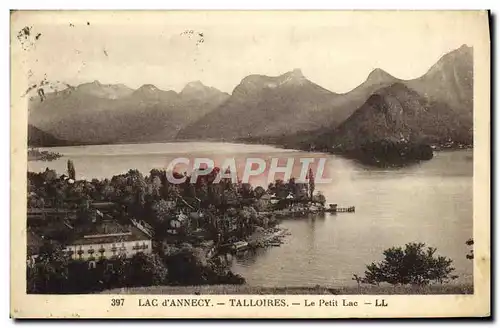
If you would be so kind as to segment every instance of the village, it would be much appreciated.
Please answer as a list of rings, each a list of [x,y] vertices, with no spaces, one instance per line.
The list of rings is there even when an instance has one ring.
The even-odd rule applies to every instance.
[[[266,189],[224,179],[218,184],[213,183],[217,170],[211,175],[198,177],[196,183],[185,182],[179,185],[171,184],[166,177],[166,171],[153,170],[146,177],[136,170],[104,180],[77,180],[73,163],[69,160],[67,173],[58,176],[56,172],[48,169],[40,173],[28,172],[27,255],[29,289],[39,292],[49,292],[54,288],[73,290],[60,284],[73,284],[74,291],[157,284],[182,284],[243,283],[245,278],[232,274],[229,268],[231,257],[236,253],[261,247],[279,247],[287,232],[277,226],[281,219],[327,212],[353,212],[355,207],[339,208],[335,203],[327,207],[325,197],[319,192],[315,192],[314,176],[310,170],[307,183],[298,183],[292,178],[287,182],[277,180]],[[46,272],[57,272],[63,270],[64,282],[60,276],[48,278]],[[83,272],[89,281],[75,283],[74,277],[81,277]],[[57,283],[47,281],[54,278]]]

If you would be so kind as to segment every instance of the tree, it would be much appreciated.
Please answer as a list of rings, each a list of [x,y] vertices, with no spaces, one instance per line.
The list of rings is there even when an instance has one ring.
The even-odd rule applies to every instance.
[[[161,285],[166,283],[168,272],[161,258],[156,254],[152,254],[136,253],[131,259],[125,271],[125,274],[127,278],[127,284],[133,286],[142,286]]]
[[[425,248],[425,243],[407,243],[404,249],[401,247],[394,247],[387,249],[383,252],[384,258],[382,262],[369,264],[362,282],[371,284],[388,283],[394,285],[426,285],[432,282],[437,282],[441,283],[458,278],[451,273],[455,270],[451,265],[453,261],[443,256],[435,255],[436,248],[430,247]]]
[[[248,183],[243,183],[242,185],[241,183],[241,187],[240,191],[243,198],[254,198],[254,191],[252,185]]]
[[[174,246],[169,248],[168,253],[166,256],[165,261],[168,272],[168,279],[172,282],[183,285],[203,284],[207,283],[205,274],[204,273],[205,269],[200,257],[198,257],[195,248],[188,244],[183,244],[178,248]]]
[[[268,187],[268,192],[271,193],[275,194],[277,198],[281,199],[285,199],[288,195],[289,194],[288,190],[288,186],[284,181],[280,179],[276,179],[274,183],[270,183]]]
[[[171,203],[162,199],[162,200],[157,201],[152,204],[153,222],[150,222],[155,225],[157,232],[163,228],[167,227],[169,219],[173,214],[174,208]]]
[[[223,205],[227,206],[228,207],[237,207],[239,204],[239,198],[240,198],[236,190],[232,189],[227,189],[222,192],[222,199]]]
[[[239,232],[238,230],[239,237],[244,237],[251,234],[253,231],[253,223],[256,222],[258,215],[257,211],[252,207],[243,207],[237,214],[237,221]]]
[[[307,176],[309,181],[309,185],[310,199],[312,200],[314,194],[315,186],[315,182],[313,173],[311,168],[309,168],[308,176]]]
[[[50,242],[46,241],[39,250],[39,255],[35,262],[34,266],[27,268],[27,289],[28,293],[59,293],[64,291],[68,278],[68,259],[60,245],[54,242]]]
[[[57,179],[57,174],[55,170],[49,170],[47,167],[46,170],[42,173],[42,177],[43,183],[49,184],[53,182]]]
[[[324,206],[326,202],[326,198],[325,197],[322,193],[323,192],[318,191],[316,195],[313,198],[313,200],[318,203],[319,203]]]
[[[352,280],[356,281],[357,282],[358,290],[358,294],[361,294],[361,287],[360,285],[362,281],[363,283],[363,278],[357,275],[358,274],[353,274]]]
[[[260,186],[258,186],[254,189],[255,197],[258,199],[262,197],[266,192],[264,188]]]
[[[75,168],[73,163],[72,160],[68,160],[67,163],[68,178],[74,180],[76,175]]]

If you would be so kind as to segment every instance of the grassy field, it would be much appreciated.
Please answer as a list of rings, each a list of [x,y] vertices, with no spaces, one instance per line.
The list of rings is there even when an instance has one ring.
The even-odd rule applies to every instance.
[[[412,294],[473,294],[473,285],[437,285],[420,287],[402,286],[393,287],[391,286],[370,286],[352,287],[330,288],[315,286],[317,287],[257,287],[245,285],[212,285],[190,286],[157,286],[113,289],[101,292],[107,294],[155,294],[178,295],[198,294],[202,295],[253,294],[292,295],[316,295],[320,294],[341,295],[355,295],[359,294],[370,295],[384,295],[401,294],[405,295]]]

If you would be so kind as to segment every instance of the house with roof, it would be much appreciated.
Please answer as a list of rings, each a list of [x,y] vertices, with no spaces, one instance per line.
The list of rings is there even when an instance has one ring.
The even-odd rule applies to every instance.
[[[49,223],[60,222],[64,221],[66,222],[70,222],[74,221],[76,217],[77,211],[72,209],[52,208],[28,208],[27,213],[27,217],[28,225],[33,226],[39,226],[37,225],[45,226]]]
[[[93,221],[105,219],[110,219],[115,218],[119,215],[121,208],[117,203],[111,202],[89,202],[88,207],[89,211],[88,211],[87,215],[89,215],[91,220]]]
[[[99,260],[119,258],[130,258],[139,253],[151,254],[152,250],[152,237],[146,230],[138,227],[133,224],[123,225],[113,220],[101,220],[76,229],[71,239],[65,248],[66,253],[74,260],[78,260],[89,261],[89,267],[95,267],[95,262]]]
[[[270,200],[271,204],[275,205],[279,203],[280,201],[281,200],[277,197],[276,193],[274,193],[270,196]]]

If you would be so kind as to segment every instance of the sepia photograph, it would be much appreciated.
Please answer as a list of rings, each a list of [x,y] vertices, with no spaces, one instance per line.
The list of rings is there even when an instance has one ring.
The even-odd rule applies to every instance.
[[[390,296],[425,297],[453,295],[488,305],[469,308],[483,315],[489,314],[489,37],[487,12],[465,11],[226,12],[176,11],[11,11],[12,110],[12,193],[11,242],[11,266],[16,274],[14,292],[29,297],[82,297],[103,299],[113,311],[128,305],[128,296],[147,295],[134,300],[132,309],[151,308],[224,308],[228,311],[262,307],[307,313],[307,309],[333,310],[356,308],[359,312],[398,305]],[[484,210],[481,221],[475,220],[478,209]],[[476,208],[479,191],[484,201]],[[292,301],[288,295],[306,295]],[[17,301],[17,310],[28,306]]]

